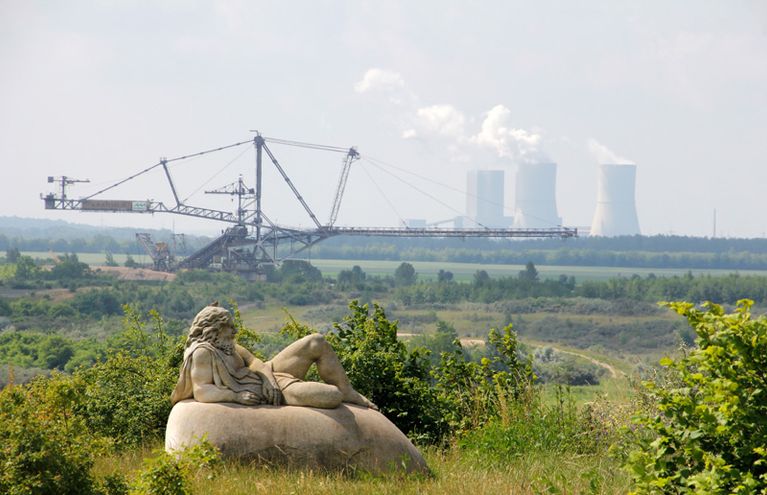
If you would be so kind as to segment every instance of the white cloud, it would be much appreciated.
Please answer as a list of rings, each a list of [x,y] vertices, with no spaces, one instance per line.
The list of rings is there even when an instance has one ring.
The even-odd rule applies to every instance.
[[[588,142],[588,146],[589,150],[599,164],[634,164],[634,161],[631,160],[618,155],[595,139],[591,138]]]
[[[395,91],[404,89],[405,85],[404,79],[399,73],[377,68],[371,68],[366,71],[362,79],[355,84],[354,88],[357,93],[365,93],[371,91]]]
[[[510,121],[511,113],[509,109],[503,105],[497,105],[486,113],[479,132],[470,138],[471,142],[481,146],[493,149],[499,156],[522,162],[545,162],[550,160],[541,150],[542,136],[538,133],[519,128],[512,127]]]
[[[497,104],[485,114],[478,132],[474,135],[472,130],[466,130],[477,120],[467,116],[453,104],[436,104],[428,106],[418,106],[419,98],[406,87],[403,77],[398,73],[376,68],[368,69],[362,79],[356,83],[354,89],[359,93],[378,91],[387,93],[390,102],[400,107],[401,138],[406,139],[419,139],[425,141],[439,140],[452,159],[476,155],[483,150],[491,152],[500,158],[523,163],[540,163],[552,161],[541,149],[543,140],[542,135],[534,130],[513,127],[511,123],[511,112],[505,105]],[[445,140],[450,143],[445,146]]]
[[[425,133],[448,137],[455,139],[459,141],[464,140],[464,131],[465,119],[464,114],[453,106],[448,104],[434,105],[427,107],[419,108],[416,112],[416,121],[418,125]]]

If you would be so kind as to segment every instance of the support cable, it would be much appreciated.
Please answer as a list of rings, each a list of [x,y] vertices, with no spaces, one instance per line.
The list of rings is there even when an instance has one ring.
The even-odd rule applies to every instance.
[[[343,153],[347,153],[349,148],[345,148],[341,147],[302,142],[275,138],[270,138],[264,137],[265,141],[276,144],[320,150]]]
[[[449,185],[435,180],[406,169],[384,161],[367,156],[366,159],[380,166],[389,167],[416,177],[428,182],[435,184],[450,190],[479,200],[492,205],[501,207],[505,210],[513,212],[513,208],[507,206],[470,193],[470,192]]]
[[[389,199],[383,190],[373,178],[369,171],[364,167],[362,167],[363,172],[365,173],[377,189],[381,195],[388,204],[399,220],[401,224],[405,225],[406,223],[405,221],[398,211],[394,205]]]
[[[220,169],[216,172],[203,183],[183,200],[185,202],[197,193],[236,161],[242,157],[245,153],[249,151],[249,148],[245,148],[238,155],[228,162]]]
[[[112,189],[147,172],[148,172],[155,168],[160,166],[164,163],[168,163],[182,160],[203,155],[246,144],[252,142],[248,140],[220,147],[199,152],[170,159],[166,159],[159,162],[129,177],[96,192],[86,197],[82,198],[82,200],[87,200],[97,195]]]
[[[425,196],[442,205],[461,216],[463,215],[463,212],[459,211],[448,204],[423,190],[414,185],[373,162],[368,159],[365,160],[367,161],[380,170],[390,175],[399,181],[412,188],[419,192]],[[480,223],[475,221],[476,224],[483,228],[487,229],[490,228]]]
[[[498,206],[511,213],[515,213],[513,208],[509,207],[504,204],[498,203],[462,190],[440,182],[387,162],[367,156],[365,158],[375,164],[382,166],[390,167],[400,171],[411,175],[453,191],[460,193],[491,205]],[[526,215],[529,217],[543,222],[548,223],[547,219],[541,218],[534,215]]]

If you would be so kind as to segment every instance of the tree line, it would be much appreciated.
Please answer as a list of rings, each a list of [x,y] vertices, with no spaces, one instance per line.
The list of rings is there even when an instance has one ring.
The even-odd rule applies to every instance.
[[[339,259],[437,261],[500,264],[523,264],[529,261],[539,264],[581,266],[609,266],[655,268],[767,269],[767,239],[732,239],[658,235],[654,236],[629,236],[610,238],[584,237],[565,240],[542,239],[514,240],[502,240],[479,238],[454,239],[450,238],[366,238],[342,236],[329,239],[311,248],[311,255],[316,258]],[[24,251],[50,251],[60,253],[120,253],[136,255],[143,253],[143,248],[132,238],[126,239],[122,232],[119,237],[108,234],[110,230],[80,237],[56,237],[55,230],[44,237],[0,234],[0,250],[17,249]],[[211,240],[205,237],[186,236],[186,244],[176,246],[177,256],[187,255]],[[156,234],[159,241],[171,242],[170,233]]]

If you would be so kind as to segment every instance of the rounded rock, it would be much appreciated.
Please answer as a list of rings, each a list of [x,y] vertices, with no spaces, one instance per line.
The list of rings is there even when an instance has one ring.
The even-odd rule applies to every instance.
[[[174,406],[168,420],[165,441],[165,451],[173,452],[193,444],[203,437],[221,451],[223,457],[258,461],[266,464],[286,466],[294,468],[317,468],[331,470],[348,469],[365,471],[378,474],[395,471],[428,473],[427,464],[417,449],[398,428],[378,411],[346,403],[332,410],[294,406],[247,406],[231,403],[204,403],[185,399]]]

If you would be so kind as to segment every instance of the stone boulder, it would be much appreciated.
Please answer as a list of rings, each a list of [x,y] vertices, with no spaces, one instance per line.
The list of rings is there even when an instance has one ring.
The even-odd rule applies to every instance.
[[[247,406],[231,403],[204,403],[185,399],[174,406],[168,420],[165,442],[166,451],[173,452],[193,443],[206,434],[209,442],[220,449],[224,457],[258,461],[268,464],[301,468],[306,467],[332,470],[345,469],[359,469],[373,473],[397,471],[428,473],[428,467],[420,453],[400,430],[379,412],[363,407],[347,404],[331,409],[290,406]]]

